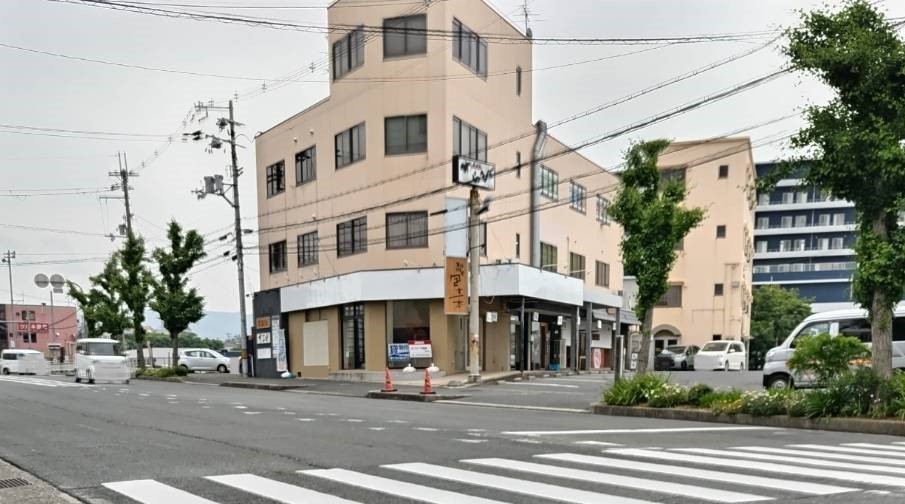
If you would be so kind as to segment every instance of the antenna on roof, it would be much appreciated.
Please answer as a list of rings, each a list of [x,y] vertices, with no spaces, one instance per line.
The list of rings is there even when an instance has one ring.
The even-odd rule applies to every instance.
[[[533,38],[533,34],[532,30],[530,26],[530,18],[533,13],[529,10],[529,0],[523,0],[522,13],[524,18],[525,30],[526,37],[530,39]]]

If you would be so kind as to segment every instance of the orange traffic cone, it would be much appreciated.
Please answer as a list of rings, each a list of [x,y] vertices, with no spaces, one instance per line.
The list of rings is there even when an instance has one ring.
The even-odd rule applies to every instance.
[[[382,392],[394,392],[398,389],[394,387],[391,380],[391,376],[389,368],[385,368],[385,384]]]
[[[425,368],[424,381],[424,388],[421,394],[424,395],[433,395],[436,393],[432,389],[431,379],[429,371]]]

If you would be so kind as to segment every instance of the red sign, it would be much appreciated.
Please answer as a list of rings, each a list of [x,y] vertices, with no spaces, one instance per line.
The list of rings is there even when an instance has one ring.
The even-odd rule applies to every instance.
[[[18,331],[23,332],[48,332],[49,328],[49,324],[43,323],[36,323],[18,322],[17,327]]]

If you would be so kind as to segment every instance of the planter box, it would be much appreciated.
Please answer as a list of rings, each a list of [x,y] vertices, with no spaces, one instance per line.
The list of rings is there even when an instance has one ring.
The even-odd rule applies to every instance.
[[[852,418],[842,417],[813,419],[784,416],[756,417],[745,414],[730,415],[718,414],[708,410],[684,408],[661,408],[618,406],[599,404],[592,404],[592,414],[652,418],[686,421],[723,423],[783,428],[836,431],[898,436],[905,436],[905,421],[884,419]]]

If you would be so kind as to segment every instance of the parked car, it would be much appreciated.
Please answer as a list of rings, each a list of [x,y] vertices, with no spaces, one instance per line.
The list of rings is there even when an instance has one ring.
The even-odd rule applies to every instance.
[[[41,352],[35,350],[25,349],[5,349],[0,356],[0,371],[1,375],[20,374],[50,375],[50,367],[49,363]]]
[[[180,349],[179,354],[178,366],[185,368],[188,372],[205,371],[216,371],[222,373],[229,373],[230,358],[225,356],[213,350],[198,348],[188,348],[186,349]]]
[[[736,370],[741,371],[747,369],[747,356],[745,347],[741,342],[731,341],[713,341],[704,345],[695,356],[695,368],[698,370]]]
[[[76,344],[75,365],[75,382],[79,383],[84,380],[91,384],[100,381],[130,383],[131,371],[127,359],[122,353],[120,342],[116,340],[105,338],[85,338],[77,340]]]
[[[828,311],[810,315],[796,327],[782,343],[767,352],[763,369],[763,385],[767,388],[784,388],[788,387],[807,388],[816,386],[812,377],[792,374],[786,363],[793,353],[797,339],[803,336],[827,333],[834,337],[840,335],[857,337],[870,348],[871,329],[867,311],[862,309],[845,309]],[[893,331],[893,368],[905,370],[905,304],[900,304],[894,312]]]
[[[700,351],[699,347],[692,345],[689,346],[676,345],[666,347],[657,356],[655,360],[655,370],[667,370],[678,369],[685,370],[694,369],[694,363],[695,355]]]

